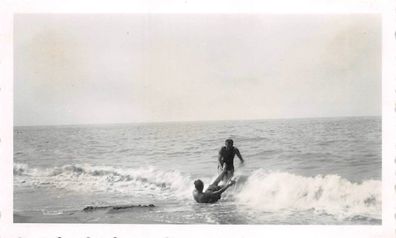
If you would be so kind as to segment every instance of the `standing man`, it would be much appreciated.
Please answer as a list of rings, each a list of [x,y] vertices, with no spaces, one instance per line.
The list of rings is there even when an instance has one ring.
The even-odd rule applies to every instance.
[[[234,158],[236,154],[238,158],[239,158],[241,163],[244,163],[242,156],[237,148],[233,146],[233,140],[228,138],[225,142],[225,146],[222,147],[219,152],[219,156],[218,160],[219,164],[218,167],[220,173],[224,170],[226,171],[223,176],[223,181],[225,182],[229,180],[233,176],[234,172]]]

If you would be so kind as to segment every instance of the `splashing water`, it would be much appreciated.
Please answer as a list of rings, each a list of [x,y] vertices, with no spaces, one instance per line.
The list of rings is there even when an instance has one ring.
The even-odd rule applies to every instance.
[[[380,219],[381,209],[381,182],[374,180],[368,180],[361,183],[353,183],[337,175],[332,175],[309,177],[300,176],[284,172],[267,172],[261,169],[250,175],[245,183],[239,190],[235,196],[236,201],[253,209],[261,211],[296,210],[308,210],[312,209],[318,212],[330,214],[343,218],[360,215]]]
[[[330,214],[340,219],[356,216],[362,216],[380,219],[381,209],[381,181],[369,180],[358,183],[353,183],[337,175],[306,177],[284,172],[268,172],[262,169],[258,169],[249,176],[239,179],[236,187],[224,196],[224,200],[246,207],[252,212],[302,211],[311,210],[318,213]],[[15,181],[17,185],[22,185],[21,181],[25,181],[24,186],[52,186],[58,189],[63,189],[95,193],[96,192],[118,193],[133,196],[140,192],[141,197],[150,194],[162,199],[173,197],[179,200],[191,200],[192,182],[190,176],[184,175],[177,171],[163,171],[153,167],[134,169],[119,169],[108,167],[81,165],[69,165],[43,170],[30,168],[25,164],[16,163],[14,169]]]
[[[152,167],[133,169],[122,168],[122,169],[105,166],[73,165],[66,165],[61,167],[49,168],[45,169],[29,168],[26,164],[16,163],[14,167],[15,184],[21,186],[51,186],[58,189],[64,189],[83,192],[97,192],[120,193],[127,195],[135,195],[137,191],[143,194],[145,193],[154,194],[161,197],[173,194],[183,198],[189,198],[191,194],[190,190],[192,182],[190,178],[183,176],[179,171],[164,171],[156,169]]]

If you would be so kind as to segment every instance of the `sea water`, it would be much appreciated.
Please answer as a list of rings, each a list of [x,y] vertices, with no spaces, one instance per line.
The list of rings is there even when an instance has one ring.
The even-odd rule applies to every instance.
[[[14,128],[14,222],[106,223],[237,224],[381,224],[381,117],[348,117],[343,118],[292,119],[241,121],[143,123],[106,125],[40,126]],[[246,162],[242,165],[235,157],[235,175],[238,180],[237,184],[224,193],[221,200],[213,204],[198,204],[192,199],[193,181],[199,178],[207,185],[216,178],[218,153],[226,138],[232,138]],[[135,205],[128,209],[111,209],[106,206]],[[87,206],[103,207],[89,211],[82,211]],[[152,203],[155,207],[143,207]]]

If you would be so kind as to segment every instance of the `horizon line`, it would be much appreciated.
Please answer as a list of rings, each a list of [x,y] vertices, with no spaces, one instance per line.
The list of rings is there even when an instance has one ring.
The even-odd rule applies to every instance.
[[[21,125],[17,125],[13,124],[13,127],[41,127],[74,126],[88,126],[111,125],[144,124],[149,124],[172,123],[179,123],[198,122],[196,123],[203,122],[225,122],[248,121],[253,121],[276,120],[282,120],[291,119],[289,120],[298,119],[315,119],[346,118],[369,117],[382,117],[382,114],[378,115],[361,115],[339,116],[330,116],[308,117],[288,117],[270,118],[248,119],[219,119],[197,120],[186,120],[176,121],[172,120],[166,121],[145,121],[125,122],[91,123],[76,123],[78,124],[73,123],[67,124],[69,123],[61,124],[41,124]]]

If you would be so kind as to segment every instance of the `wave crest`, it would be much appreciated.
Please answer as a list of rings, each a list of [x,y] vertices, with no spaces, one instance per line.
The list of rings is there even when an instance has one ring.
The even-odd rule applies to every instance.
[[[102,166],[78,165],[66,165],[61,167],[57,167],[44,169],[34,169],[30,168],[25,164],[14,164],[14,175],[19,176],[30,176],[29,180],[15,180],[16,185],[21,185],[17,182],[23,182],[25,186],[30,184],[36,186],[51,186],[62,189],[91,192],[118,192],[126,194],[133,194],[135,190],[144,191],[156,192],[167,190],[169,192],[177,192],[186,197],[191,194],[186,192],[191,186],[191,182],[188,176],[183,176],[179,171],[164,171],[156,169],[152,167],[132,169],[125,169]]]
[[[255,171],[248,179],[235,196],[238,203],[246,205],[260,211],[298,210],[297,211],[313,209],[315,211],[335,215],[342,217],[349,217],[359,215],[380,218],[381,212],[381,181],[371,180],[364,181],[361,183],[353,183],[337,175],[319,175],[315,177],[306,177],[284,172],[273,172],[269,173],[261,169]]]
[[[230,190],[223,196],[223,200],[232,202],[250,211],[261,212],[302,211],[312,210],[318,213],[330,214],[341,219],[357,217],[367,217],[375,219],[381,219],[381,181],[375,180],[367,180],[360,183],[354,183],[337,175],[320,175],[313,177],[307,177],[284,172],[269,172],[262,169],[258,169],[248,176],[239,178],[236,188]],[[25,164],[15,163],[14,168],[14,182],[16,186],[52,186],[56,188],[78,191],[89,192],[119,193],[125,196],[135,196],[140,193],[143,197],[149,194],[159,199],[172,197],[177,199],[193,201],[191,194],[193,187],[191,177],[174,170],[165,171],[153,167],[139,168],[118,168],[101,166],[79,165],[68,165],[61,167],[42,169],[30,168]]]

